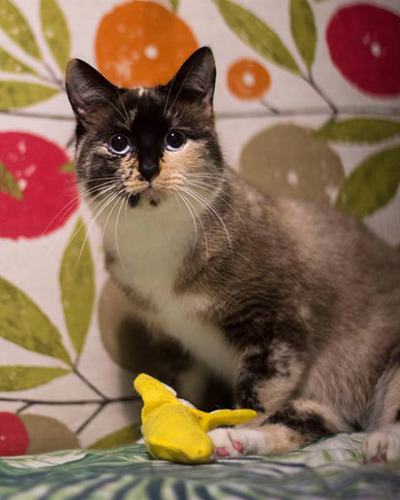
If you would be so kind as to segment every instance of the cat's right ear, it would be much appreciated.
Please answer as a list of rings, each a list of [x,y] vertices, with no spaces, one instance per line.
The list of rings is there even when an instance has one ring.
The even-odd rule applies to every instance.
[[[96,70],[91,66],[83,61],[78,59],[72,59],[68,64],[66,72],[66,89],[68,97],[76,117],[80,121],[85,122],[90,114],[101,106],[113,99],[118,91],[118,88],[113,85]]]
[[[193,53],[184,63],[172,80],[167,84],[166,88],[177,96],[185,97],[189,100],[203,104],[209,112],[212,112],[212,107],[215,84],[216,76],[215,60],[211,49],[207,47],[202,47]]]

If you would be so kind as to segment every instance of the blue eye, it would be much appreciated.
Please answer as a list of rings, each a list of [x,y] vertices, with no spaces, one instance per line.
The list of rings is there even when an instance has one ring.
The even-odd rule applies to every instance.
[[[182,132],[178,131],[171,131],[165,136],[164,140],[165,148],[169,151],[173,152],[182,149],[185,144],[187,139],[186,135]]]
[[[130,139],[126,136],[122,134],[116,134],[112,136],[111,136],[108,143],[108,146],[111,151],[119,155],[123,155],[131,151],[132,147]]]

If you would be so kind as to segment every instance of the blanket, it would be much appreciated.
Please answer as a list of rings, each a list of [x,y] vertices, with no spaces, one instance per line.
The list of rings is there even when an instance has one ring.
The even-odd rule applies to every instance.
[[[151,459],[142,443],[100,451],[82,449],[49,453],[42,455],[7,458],[0,459],[0,498],[10,500],[44,499],[48,500],[135,499],[174,499],[178,500],[193,499],[205,500],[222,499],[329,499],[400,499],[400,464],[384,465],[362,465],[360,450],[363,434],[342,434],[322,440],[298,451],[282,455],[254,456],[222,459],[215,463],[197,466],[180,465]]]

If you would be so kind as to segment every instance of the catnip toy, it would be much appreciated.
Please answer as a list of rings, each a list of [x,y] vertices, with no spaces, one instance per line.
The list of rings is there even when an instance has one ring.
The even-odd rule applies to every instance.
[[[147,450],[153,457],[179,463],[192,464],[208,463],[214,461],[213,444],[207,433],[218,426],[239,424],[250,420],[256,416],[256,411],[244,409],[234,410],[223,409],[209,413],[198,410],[185,401],[177,398],[175,391],[149,375],[141,374],[134,380],[134,387],[141,396],[144,404],[142,411],[142,431]]]

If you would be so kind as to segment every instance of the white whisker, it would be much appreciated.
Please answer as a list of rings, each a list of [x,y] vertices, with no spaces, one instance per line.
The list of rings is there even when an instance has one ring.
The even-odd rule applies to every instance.
[[[232,244],[230,235],[228,230],[222,218],[218,212],[215,208],[209,201],[209,200],[195,191],[187,187],[182,188],[183,191],[204,206],[218,219],[226,234],[229,246],[232,248]]]
[[[115,241],[118,256],[121,264],[124,269],[126,270],[126,268],[123,261],[120,250],[118,238],[118,228],[121,211],[126,201],[124,198],[121,198],[121,203],[117,213],[114,231]]]
[[[197,244],[198,238],[198,232],[196,220],[191,208],[184,196],[181,193],[177,192],[176,193],[186,206],[192,218],[194,224],[195,232],[195,245]]]
[[[76,270],[83,252],[84,248],[89,237],[89,235],[93,228],[95,223],[103,212],[112,201],[117,197],[118,197],[118,193],[113,192],[107,196],[99,210],[95,215],[89,226],[83,243],[79,254],[77,260],[74,270],[74,273]]]

